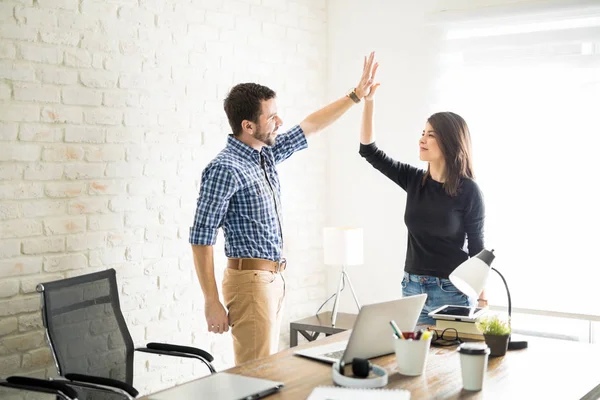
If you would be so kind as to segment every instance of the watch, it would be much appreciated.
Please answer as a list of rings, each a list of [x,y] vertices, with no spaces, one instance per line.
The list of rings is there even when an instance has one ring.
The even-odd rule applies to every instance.
[[[347,96],[352,99],[355,103],[359,103],[361,100],[356,94],[356,90],[357,89],[353,88],[347,93],[346,97]]]

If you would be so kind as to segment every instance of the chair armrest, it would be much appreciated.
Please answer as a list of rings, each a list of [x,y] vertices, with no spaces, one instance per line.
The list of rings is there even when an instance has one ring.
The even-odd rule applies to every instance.
[[[81,382],[88,383],[110,387],[122,390],[134,398],[138,396],[139,392],[132,386],[124,382],[118,380],[107,378],[87,375],[74,373],[69,373],[64,375],[65,378],[74,383]]]
[[[214,358],[211,354],[201,349],[193,347],[176,345],[172,344],[152,342],[146,345],[146,349],[159,350],[169,352],[185,353],[189,354],[193,354],[199,356],[203,358],[209,362],[213,362]]]
[[[175,345],[163,343],[158,343],[152,342],[147,344],[147,348],[136,348],[135,351],[154,354],[171,356],[197,359],[204,363],[207,366],[211,373],[217,372],[211,363],[215,358],[209,353],[200,349],[192,347]]]
[[[5,383],[0,382],[0,385],[17,389],[20,389],[38,392],[49,393],[57,395],[66,396],[70,399],[77,399],[77,393],[74,389],[63,383],[42,379],[19,376],[11,376],[6,379]]]

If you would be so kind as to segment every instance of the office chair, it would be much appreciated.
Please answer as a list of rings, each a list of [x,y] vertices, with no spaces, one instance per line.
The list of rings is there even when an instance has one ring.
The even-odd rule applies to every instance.
[[[56,395],[58,400],[80,400],[77,396],[77,392],[66,384],[64,383],[50,381],[42,379],[17,376],[11,376],[5,380],[0,378],[0,387],[5,387],[13,389],[43,393]]]
[[[44,393],[56,395],[56,400],[127,400],[134,399],[138,393],[133,388],[129,388],[131,393],[124,391],[120,391],[118,387],[123,385],[118,383],[117,386],[95,385],[89,385],[85,383],[73,382],[63,378],[51,379],[47,380],[22,376],[11,376],[4,380],[0,379],[0,386],[20,390]]]
[[[36,290],[42,294],[42,318],[46,333],[46,338],[55,362],[59,375],[71,381],[91,386],[102,385],[109,388],[117,385],[116,381],[125,384],[118,389],[132,394],[133,382],[134,351],[156,354],[197,359],[206,365],[211,373],[216,372],[211,363],[214,359],[212,355],[205,351],[197,348],[163,343],[148,343],[145,347],[135,348],[121,311],[115,269],[108,270],[51,282],[39,284]]]

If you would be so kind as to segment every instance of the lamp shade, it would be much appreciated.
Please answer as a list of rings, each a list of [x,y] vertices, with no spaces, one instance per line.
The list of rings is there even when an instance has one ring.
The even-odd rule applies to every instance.
[[[327,265],[342,265],[346,266],[363,264],[363,232],[362,228],[342,227],[326,227],[323,231],[324,263]]]
[[[478,297],[481,291],[485,288],[491,267],[491,264],[494,258],[493,250],[489,251],[484,249],[476,255],[468,259],[461,264],[450,274],[449,278],[456,288],[470,297]]]

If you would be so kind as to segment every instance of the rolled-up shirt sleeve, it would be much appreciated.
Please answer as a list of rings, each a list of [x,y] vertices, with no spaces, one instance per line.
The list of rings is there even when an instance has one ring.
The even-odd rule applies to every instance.
[[[275,143],[272,148],[274,159],[276,164],[280,163],[288,158],[297,151],[307,148],[308,144],[304,132],[300,126],[296,125],[284,134],[278,136]]]
[[[224,219],[227,212],[230,200],[237,190],[238,185],[234,176],[229,169],[217,164],[208,167],[203,171],[196,211],[193,226],[190,227],[190,231],[189,242],[193,245],[214,245],[216,241],[218,230],[223,224]]]

